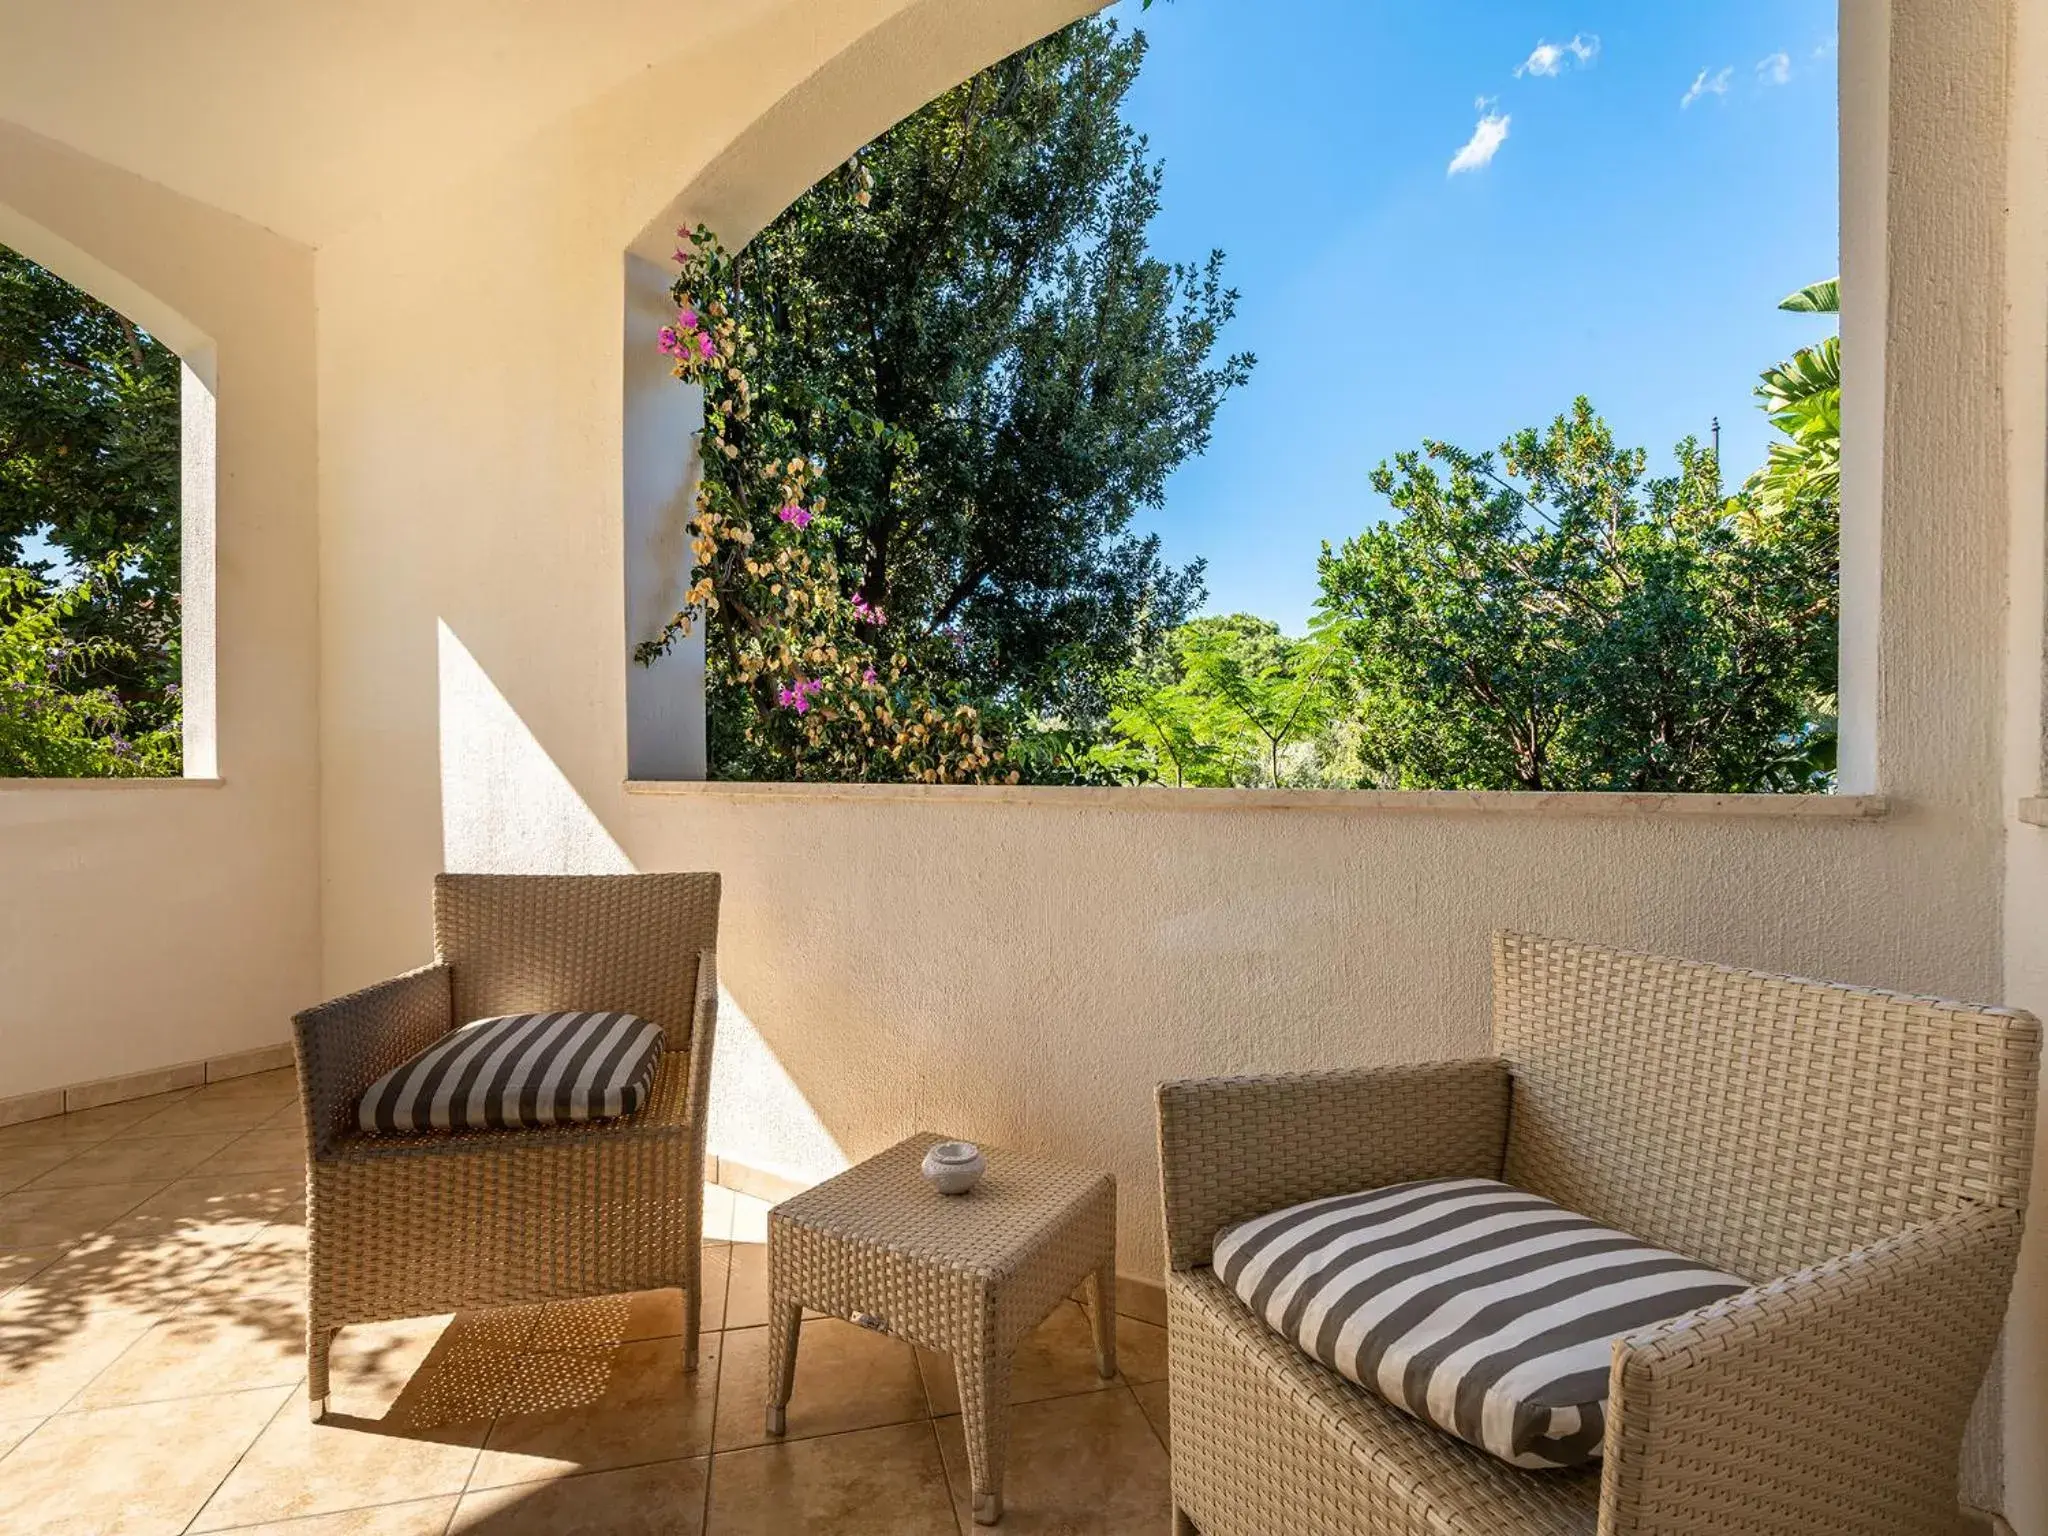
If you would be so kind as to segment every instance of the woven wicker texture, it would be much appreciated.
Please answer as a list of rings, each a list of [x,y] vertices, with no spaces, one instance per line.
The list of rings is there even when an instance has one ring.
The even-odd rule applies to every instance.
[[[1957,1530],[1956,1467],[1969,1407],[2002,1319],[2017,1249],[2029,1163],[2040,1026],[2029,1016],[1510,935],[1496,944],[1496,1023],[1514,1099],[1490,1098],[1485,1064],[1330,1075],[1170,1084],[1160,1092],[1162,1183],[1173,1273],[1168,1284],[1176,1530],[1235,1536],[1282,1532],[1497,1536],[1596,1530],[1600,1536],[1911,1536]],[[1489,1115],[1508,1179],[1626,1230],[1760,1280],[1751,1291],[1617,1342],[1604,1467],[1598,1474],[1520,1473],[1423,1427],[1301,1355],[1255,1320],[1204,1267],[1216,1226],[1296,1199],[1427,1174],[1482,1174]]]
[[[987,1524],[1000,1517],[1011,1358],[1017,1344],[1085,1281],[1100,1367],[1105,1377],[1115,1374],[1115,1184],[1112,1176],[1029,1154],[986,1148],[987,1173],[970,1193],[941,1196],[919,1170],[925,1151],[941,1138],[924,1132],[771,1209],[768,1220],[770,1316],[769,1421],[776,1433],[792,1387],[801,1308],[850,1317],[954,1358],[977,1519]]]
[[[334,1330],[348,1323],[674,1286],[685,1291],[685,1347],[693,1364],[698,1330],[703,1151],[716,1013],[716,875],[445,877],[436,887],[437,931],[450,946],[437,965],[305,1011],[293,1020],[308,1142],[308,1392],[317,1414],[327,1394],[327,1356]],[[663,1027],[668,1044],[647,1105],[630,1118],[544,1128],[370,1138],[354,1130],[354,1104],[368,1084],[471,1015],[573,1006],[630,1008]],[[547,926],[560,921],[579,937],[584,951],[574,959]],[[622,981],[603,981],[609,954],[619,955]],[[596,998],[547,991],[551,985],[590,987]],[[657,954],[675,975],[663,981],[652,974]],[[464,983],[464,968],[474,966],[486,980]]]
[[[1214,1236],[1225,1226],[1304,1201],[1431,1176],[1501,1177],[1509,1091],[1508,1068],[1497,1059],[1388,1068],[1163,1084],[1156,1092],[1169,1264],[1176,1269],[1209,1262]]]
[[[1968,1203],[2019,1202],[2030,1171],[2038,1026],[2026,1015],[1509,934],[1495,940],[1495,1048],[1513,1064],[1514,1094],[1504,1179],[1595,1219],[1751,1279],[1771,1278],[1836,1256]]]

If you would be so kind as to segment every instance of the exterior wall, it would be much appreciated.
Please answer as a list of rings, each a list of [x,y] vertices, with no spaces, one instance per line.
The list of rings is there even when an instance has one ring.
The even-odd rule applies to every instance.
[[[156,328],[201,375],[211,373],[217,410],[214,753],[219,780],[78,783],[0,782],[0,1098],[269,1045],[288,1036],[288,1014],[318,993],[317,809],[318,789],[312,254],[268,232],[0,123],[0,236]],[[191,769],[209,771],[203,742]]]

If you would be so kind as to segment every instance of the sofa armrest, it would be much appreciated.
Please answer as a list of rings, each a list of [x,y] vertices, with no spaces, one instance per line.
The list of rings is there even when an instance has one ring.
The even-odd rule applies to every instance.
[[[1967,1419],[2002,1322],[2023,1221],[2010,1207],[1973,1207],[1913,1227],[1855,1252],[1617,1341],[1611,1382],[1600,1531],[1615,1536],[1669,1536],[1724,1528],[1764,1536],[1810,1536],[1814,1531],[1945,1530],[1956,1528],[1959,1453]]]
[[[1501,1059],[1485,1059],[1362,1070],[1169,1082],[1157,1089],[1159,1152],[1169,1266],[1181,1270],[1209,1262],[1215,1233],[1228,1224],[1306,1200],[1436,1175],[1497,1178],[1502,1169],[1509,1103],[1509,1070]]]
[[[353,1126],[360,1097],[378,1078],[417,1054],[453,1027],[450,969],[437,963],[302,1011],[293,1020],[297,1063],[310,1160],[324,1158]]]

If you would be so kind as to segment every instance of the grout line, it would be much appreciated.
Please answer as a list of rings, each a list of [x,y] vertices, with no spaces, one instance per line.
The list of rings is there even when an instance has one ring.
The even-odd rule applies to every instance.
[[[277,1421],[279,1415],[289,1409],[295,1398],[303,1400],[296,1387],[286,1387],[282,1401],[270,1420],[266,1420],[215,1485],[202,1500],[180,1530],[189,1531],[238,1469],[249,1453]]]

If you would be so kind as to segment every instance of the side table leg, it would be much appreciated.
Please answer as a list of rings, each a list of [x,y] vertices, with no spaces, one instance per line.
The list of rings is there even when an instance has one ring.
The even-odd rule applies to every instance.
[[[1090,1313],[1099,1373],[1104,1380],[1114,1378],[1117,1372],[1116,1327],[1116,1274],[1113,1259],[1104,1263],[1091,1275],[1089,1283]]]
[[[962,1411],[962,1427],[970,1475],[974,1523],[994,1526],[1003,1514],[1002,1492],[1007,1448],[1011,1360],[1007,1354],[998,1359],[955,1358]]]
[[[770,1300],[768,1330],[768,1387],[765,1428],[769,1435],[780,1436],[786,1431],[786,1408],[792,1394],[802,1310],[798,1303],[772,1296]]]

